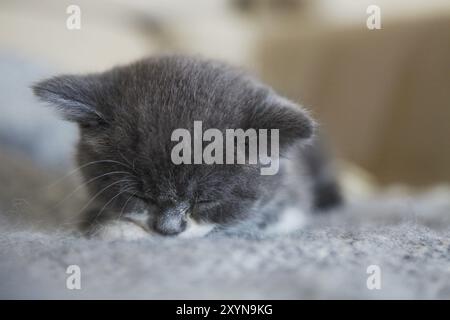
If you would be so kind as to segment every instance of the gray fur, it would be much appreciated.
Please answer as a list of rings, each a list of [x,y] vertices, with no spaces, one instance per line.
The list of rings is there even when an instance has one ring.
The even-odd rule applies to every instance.
[[[218,62],[183,56],[161,56],[147,59],[102,73],[77,76],[59,76],[40,82],[33,87],[35,94],[43,100],[55,105],[64,118],[79,124],[80,130],[77,159],[80,166],[96,161],[102,161],[84,167],[82,173],[86,181],[95,179],[86,186],[93,199],[86,211],[86,226],[89,230],[95,222],[121,217],[126,212],[146,209],[153,218],[151,227],[164,234],[181,233],[185,217],[177,218],[177,208],[188,206],[186,212],[194,220],[224,225],[233,224],[253,215],[259,215],[262,222],[274,209],[293,204],[308,210],[312,207],[315,184],[302,155],[306,141],[311,142],[315,127],[312,119],[301,107],[277,95],[273,90],[238,70]],[[273,176],[261,176],[257,165],[176,165],[171,162],[170,154],[175,142],[171,142],[171,133],[178,128],[192,129],[195,120],[203,121],[203,129],[216,128],[220,130],[241,128],[280,129],[280,148],[284,159],[279,173]],[[287,177],[288,166],[294,168]]]

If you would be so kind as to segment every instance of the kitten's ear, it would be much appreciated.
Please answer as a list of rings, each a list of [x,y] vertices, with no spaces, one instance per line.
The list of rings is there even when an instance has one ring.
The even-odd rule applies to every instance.
[[[100,85],[94,76],[77,76],[65,75],[48,79],[37,83],[32,86],[33,93],[42,100],[55,106],[59,112],[66,120],[76,122],[82,126],[94,126],[100,124],[106,123],[106,119],[98,110],[98,95],[100,91]]]
[[[257,105],[251,114],[249,120],[250,125],[256,129],[279,129],[280,148],[284,148],[298,141],[309,139],[313,136],[316,123],[302,107],[289,100],[271,93],[262,103]]]

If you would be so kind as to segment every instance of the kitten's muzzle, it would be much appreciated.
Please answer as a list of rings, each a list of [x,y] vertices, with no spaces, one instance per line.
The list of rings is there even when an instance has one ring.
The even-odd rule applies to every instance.
[[[189,210],[189,207],[183,204],[162,209],[159,214],[155,218],[153,227],[155,231],[159,232],[163,235],[176,235],[182,232],[186,229],[187,225],[187,214]]]

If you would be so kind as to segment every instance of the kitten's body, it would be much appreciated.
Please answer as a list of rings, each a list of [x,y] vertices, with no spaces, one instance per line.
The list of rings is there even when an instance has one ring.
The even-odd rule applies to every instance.
[[[33,89],[39,97],[56,105],[67,119],[79,123],[81,136],[78,148],[78,160],[92,199],[84,208],[86,218],[83,227],[92,233],[102,232],[109,235],[145,235],[154,231],[167,235],[195,235],[194,227],[202,234],[207,233],[214,226],[231,226],[243,221],[252,221],[257,224],[269,226],[285,213],[302,218],[302,213],[310,212],[316,207],[331,205],[340,200],[333,176],[325,173],[327,165],[313,138],[314,123],[301,107],[279,96],[272,90],[239,71],[220,63],[183,56],[163,56],[140,61],[129,66],[115,68],[105,73],[83,76],[61,76],[37,84]],[[275,175],[260,175],[261,164],[190,164],[175,165],[171,158],[171,151],[175,143],[170,140],[174,129],[184,128],[192,132],[194,120],[203,122],[204,129],[215,128],[223,132],[227,129],[278,129],[280,134],[280,171]],[[321,199],[324,190],[328,191],[326,198]],[[105,224],[112,227],[105,230]]]

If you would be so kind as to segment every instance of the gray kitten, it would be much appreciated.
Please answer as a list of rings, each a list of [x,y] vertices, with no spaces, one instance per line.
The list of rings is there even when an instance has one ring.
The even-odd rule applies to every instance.
[[[187,235],[205,234],[215,227],[221,228],[249,221],[268,230],[284,223],[279,217],[288,216],[287,226],[292,227],[312,211],[333,206],[340,201],[337,185],[328,169],[328,162],[313,138],[315,129],[314,121],[301,107],[277,95],[273,90],[240,71],[221,63],[192,57],[171,55],[149,58],[99,74],[58,76],[38,83],[32,89],[39,98],[56,106],[65,119],[78,123],[80,130],[77,158],[91,199],[85,207],[82,227],[89,234],[102,234],[135,237],[154,232],[165,235]],[[260,175],[261,164],[174,164],[170,154],[176,142],[170,140],[174,129],[184,128],[192,132],[194,120],[203,122],[203,129],[216,128],[223,132],[227,129],[279,129],[280,169],[276,175]]]

